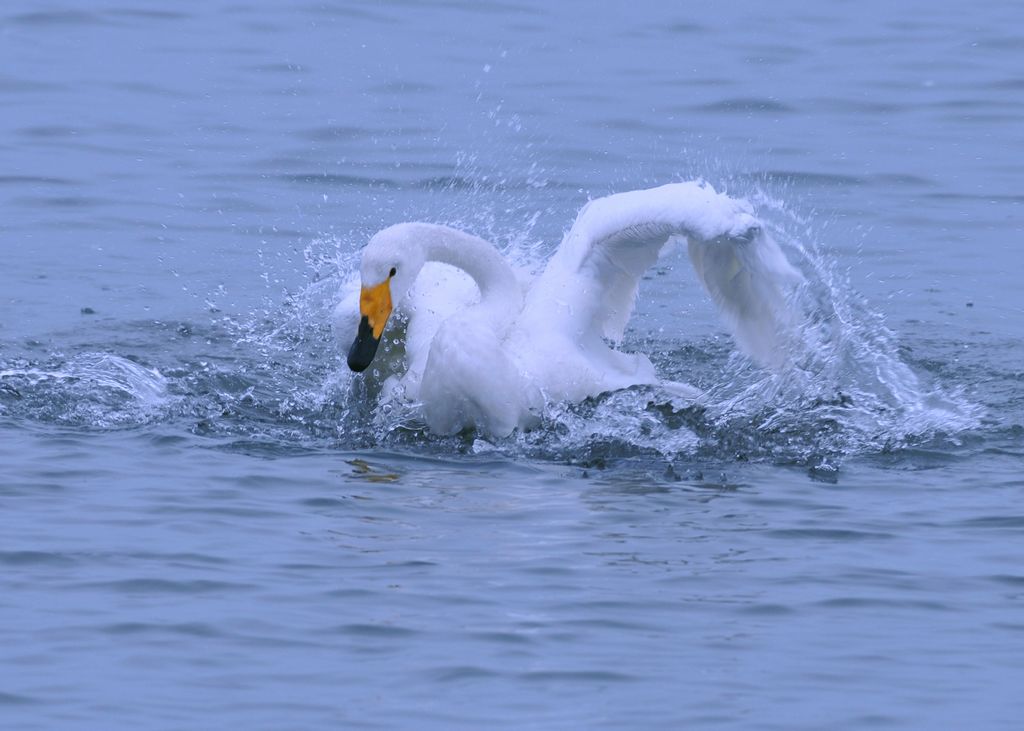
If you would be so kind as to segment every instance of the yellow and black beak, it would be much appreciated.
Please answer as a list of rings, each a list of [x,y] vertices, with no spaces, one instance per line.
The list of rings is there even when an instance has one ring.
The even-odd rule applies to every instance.
[[[375,356],[384,328],[392,310],[390,276],[381,283],[372,287],[362,287],[360,295],[360,311],[361,317],[356,338],[349,350],[347,358],[348,365],[352,371],[361,372],[369,366]]]

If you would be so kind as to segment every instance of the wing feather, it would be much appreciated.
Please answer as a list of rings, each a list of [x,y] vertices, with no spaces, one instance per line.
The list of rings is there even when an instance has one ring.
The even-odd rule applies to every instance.
[[[560,319],[581,336],[594,333],[614,341],[620,341],[634,308],[638,285],[644,272],[652,266],[671,239],[678,237],[688,240],[690,257],[700,281],[720,310],[741,348],[764,364],[777,363],[785,306],[784,287],[800,281],[800,276],[754,216],[750,204],[716,192],[711,186],[698,181],[618,194],[590,201],[583,209],[533,289],[527,307],[532,318]]]

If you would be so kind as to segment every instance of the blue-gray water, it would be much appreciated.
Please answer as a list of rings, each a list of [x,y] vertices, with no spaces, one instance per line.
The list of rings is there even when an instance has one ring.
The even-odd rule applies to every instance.
[[[7,2],[0,11],[0,726],[13,729],[346,728],[1019,728],[1024,660],[1024,188],[1024,11],[1018,3],[724,3],[714,9],[673,3],[411,2]],[[627,344],[648,351],[665,375],[692,380],[715,397],[708,409],[681,409],[641,389],[550,412],[540,430],[503,441],[430,437],[375,412],[371,389],[348,373],[326,319],[359,248],[376,229],[406,219],[460,224],[521,257],[547,254],[588,197],[698,176],[752,202],[811,279],[819,346],[798,371],[770,378],[737,356],[682,258],[663,263],[645,284]]]

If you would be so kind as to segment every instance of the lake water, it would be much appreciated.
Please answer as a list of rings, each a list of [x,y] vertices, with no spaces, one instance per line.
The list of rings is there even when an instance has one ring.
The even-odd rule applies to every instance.
[[[1019,3],[721,3],[712,10],[671,3],[413,2],[7,2],[0,11],[0,721],[8,729],[353,728],[1020,728],[1024,654],[1024,10]],[[707,408],[682,408],[639,388],[572,406],[552,405],[539,429],[504,440],[431,436],[376,408],[372,389],[349,373],[328,316],[369,235],[392,222],[421,219],[449,223],[488,237],[525,265],[544,259],[589,197],[696,177],[752,202],[811,282],[806,295],[822,317],[802,368],[772,376],[738,356],[682,256],[661,262],[644,284],[626,345],[649,353],[664,375],[693,381],[712,396]]]

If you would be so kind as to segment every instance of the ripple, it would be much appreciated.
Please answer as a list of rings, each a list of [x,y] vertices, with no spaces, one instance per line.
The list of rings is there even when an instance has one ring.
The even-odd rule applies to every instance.
[[[501,673],[480,666],[468,665],[459,665],[447,667],[435,668],[425,671],[426,675],[435,681],[444,683],[451,682],[460,682],[501,677]]]
[[[506,645],[521,646],[535,644],[535,639],[526,634],[513,632],[493,631],[485,631],[483,632],[474,632],[469,635],[472,639]]]
[[[897,609],[915,611],[952,611],[953,607],[943,602],[881,597],[859,597],[849,596],[831,598],[817,602],[815,606],[827,608],[854,609],[861,609],[880,608],[888,610]]]
[[[959,522],[958,525],[971,528],[975,528],[999,530],[1015,530],[1024,529],[1024,515],[995,515],[993,516],[985,516],[968,519]]]
[[[63,178],[43,176],[21,175],[0,175],[0,185],[13,185],[17,186],[32,185],[52,185],[59,186],[76,185],[77,182],[69,179]]]
[[[189,637],[216,638],[224,637],[225,633],[212,625],[200,622],[170,623],[121,622],[102,626],[99,630],[107,634],[122,636],[144,634],[163,634],[180,635]]]
[[[339,634],[362,638],[401,639],[405,639],[420,634],[415,630],[395,625],[360,623],[350,623],[335,626],[325,631],[334,634]]]
[[[122,17],[147,21],[176,21],[185,20],[195,16],[178,10],[135,8],[117,8],[106,11],[109,15],[116,17]]]
[[[257,588],[249,584],[207,580],[177,580],[146,578],[135,578],[110,581],[88,582],[75,585],[76,589],[99,589],[112,591],[125,594],[200,594],[248,591]]]
[[[739,607],[738,612],[742,614],[747,614],[757,616],[780,616],[796,614],[796,609],[785,605],[774,603],[758,603]]]
[[[780,170],[766,170],[761,172],[752,173],[751,176],[756,179],[777,180],[813,187],[828,186],[860,186],[866,183],[865,179],[857,176],[834,173],[827,173],[804,171]]]
[[[436,91],[437,87],[432,84],[425,82],[396,80],[370,87],[369,91],[373,93],[390,94],[405,96],[411,94],[425,94],[431,92]]]
[[[60,11],[55,10],[26,13],[15,15],[9,18],[10,22],[21,25],[50,27],[51,26],[77,26],[100,25],[104,23],[101,15],[87,12],[70,10]]]
[[[692,107],[693,111],[713,113],[738,113],[746,115],[755,114],[789,114],[797,112],[795,108],[771,98],[738,98],[718,101],[698,106]]]
[[[0,691],[0,706],[29,705],[42,702],[30,696]]]
[[[889,540],[895,538],[892,534],[864,530],[809,528],[790,528],[786,529],[776,529],[765,531],[766,536],[787,540],[817,540],[843,542],[854,541],[866,541]]]
[[[1002,574],[988,577],[989,580],[998,583],[1018,587],[1024,587],[1024,575],[1016,575]]]
[[[608,630],[614,632],[651,632],[658,631],[658,627],[652,623],[606,618],[567,619],[559,623],[563,626],[577,628],[586,628],[602,630]],[[588,604],[576,604],[578,609],[594,609]],[[571,609],[571,605],[557,608],[560,609]],[[616,609],[613,607],[605,607],[609,609]]]
[[[608,670],[539,670],[517,674],[519,679],[533,683],[563,682],[589,684],[594,683],[605,683],[632,682],[640,680],[636,675]]]
[[[55,92],[66,88],[66,85],[57,82],[29,80],[14,77],[6,74],[0,73],[0,92],[8,93],[15,92]]]
[[[350,187],[383,188],[389,189],[400,187],[395,181],[389,179],[345,174],[323,173],[298,173],[279,176],[280,179],[289,182],[310,185],[320,185],[334,187]]]
[[[330,126],[318,127],[304,131],[301,136],[306,139],[318,141],[353,140],[365,139],[379,133],[369,128],[350,126],[332,125]]]
[[[126,554],[129,558],[141,560],[152,561],[179,566],[225,566],[230,563],[227,559],[217,556],[191,552],[162,552],[134,551]]]
[[[53,566],[70,566],[76,564],[76,560],[62,553],[25,550],[27,551],[0,551],[0,564],[10,566],[32,566],[36,565]]]

